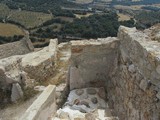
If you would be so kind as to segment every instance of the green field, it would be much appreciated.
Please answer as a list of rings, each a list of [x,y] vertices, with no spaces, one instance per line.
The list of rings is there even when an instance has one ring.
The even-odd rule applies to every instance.
[[[3,23],[0,23],[0,36],[4,36],[7,37],[17,35],[24,35],[25,34],[23,30],[22,32],[22,28],[21,30],[18,26],[12,24],[8,24],[7,22],[7,24]]]
[[[14,21],[18,23],[19,23],[24,26],[28,29],[37,27],[46,21],[52,19],[52,15],[38,12],[22,11],[14,10],[14,11],[12,10],[10,14],[10,18],[9,16],[8,20]]]

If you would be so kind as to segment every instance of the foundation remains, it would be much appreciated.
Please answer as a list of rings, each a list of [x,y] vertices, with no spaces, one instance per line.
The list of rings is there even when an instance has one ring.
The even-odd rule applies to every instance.
[[[56,83],[56,86],[48,86],[40,96],[26,112],[22,117],[21,120],[43,120],[47,119],[56,120],[130,120],[160,120],[160,44],[158,38],[153,40],[152,32],[154,31],[154,27],[144,31],[139,31],[134,28],[129,28],[120,26],[117,38],[110,37],[101,39],[93,40],[72,41],[68,43],[62,43],[58,45],[56,40],[52,40],[49,46],[40,51],[18,56],[14,56],[9,58],[1,59],[0,62],[1,69],[0,74],[3,78],[0,82],[1,87],[3,92],[7,91],[11,91],[11,96],[7,96],[9,100],[14,93],[19,94],[19,96],[23,97],[23,93],[26,87],[26,86],[31,88],[39,84],[45,83],[45,85]],[[43,103],[39,105],[39,99]],[[16,88],[17,93],[12,89]],[[37,108],[33,109],[34,105]],[[26,116],[32,116],[30,118]],[[50,90],[47,88],[50,87]],[[48,110],[48,113],[45,111]],[[15,101],[19,98],[15,99]]]

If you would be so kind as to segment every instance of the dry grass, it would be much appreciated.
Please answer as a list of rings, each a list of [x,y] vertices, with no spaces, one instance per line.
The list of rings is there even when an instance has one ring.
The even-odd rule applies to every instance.
[[[87,4],[93,2],[93,0],[75,0],[75,3],[82,4]]]
[[[6,23],[0,23],[0,36],[9,36],[20,35],[24,35],[25,33],[21,30],[23,29],[21,29],[17,26],[12,24]]]
[[[70,17],[61,16],[57,17],[55,17],[61,19],[62,21],[69,22],[73,22],[74,18]]]
[[[94,14],[92,13],[88,13],[85,15],[75,14],[76,18],[80,18],[79,19],[83,17],[88,17]]]
[[[115,5],[114,8],[119,9],[128,10],[126,9],[131,10],[141,10],[142,7],[146,5],[133,5],[129,6],[119,5]]]
[[[130,20],[131,17],[128,15],[122,14],[120,13],[118,14],[119,18],[118,20],[121,21]]]

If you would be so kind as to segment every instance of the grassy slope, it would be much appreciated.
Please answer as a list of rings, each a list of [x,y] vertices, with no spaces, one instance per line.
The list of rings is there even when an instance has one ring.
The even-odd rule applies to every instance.
[[[24,35],[25,33],[17,26],[12,24],[8,24],[7,22],[7,24],[3,23],[0,23],[0,36],[4,36],[8,37],[9,36],[20,35]]]

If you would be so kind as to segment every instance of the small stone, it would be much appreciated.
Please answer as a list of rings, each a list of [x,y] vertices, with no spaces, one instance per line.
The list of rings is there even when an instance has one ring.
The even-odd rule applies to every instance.
[[[135,67],[133,64],[131,66],[130,64],[128,69],[131,73],[135,73],[136,72]]]
[[[89,108],[90,108],[89,103],[86,101],[82,101],[81,100],[80,105],[84,105]]]
[[[91,98],[91,100],[93,104],[97,104],[98,102],[97,98],[96,97],[92,97],[94,98]]]
[[[84,92],[84,90],[80,89],[76,90],[75,93],[79,96],[83,94]]]
[[[44,91],[46,87],[44,86],[36,86],[35,85],[34,90],[41,92],[39,91]]]
[[[65,120],[69,119],[69,114],[67,112],[61,111],[60,115],[59,113],[59,118],[62,119],[67,119]]]
[[[148,87],[148,83],[147,80],[143,80],[145,79],[141,80],[140,84],[140,88],[145,91]]]
[[[87,93],[91,95],[95,95],[96,94],[96,90],[93,88],[87,88]]]
[[[81,102],[80,101],[79,99],[75,99],[74,102],[75,105],[77,105]]]

